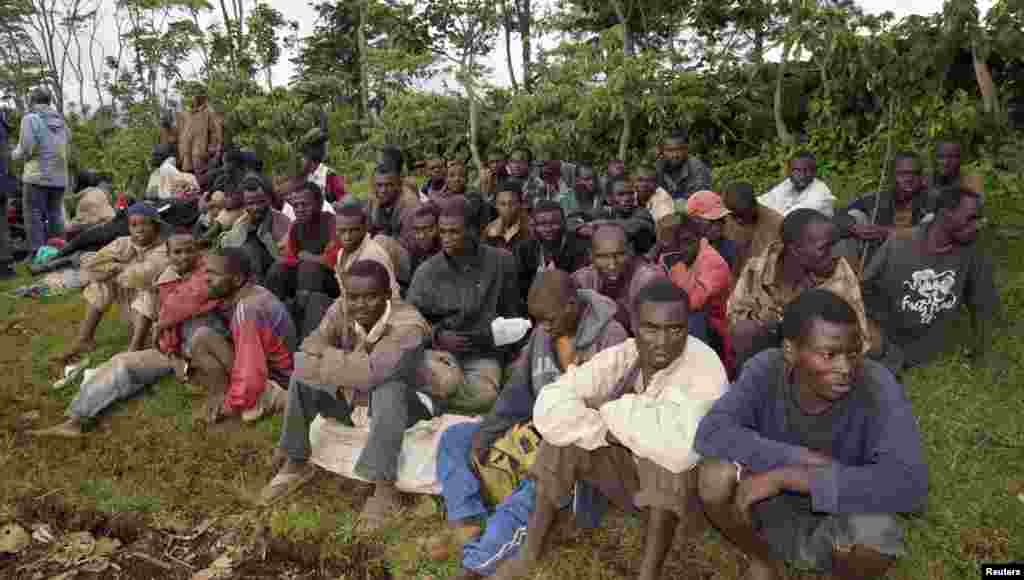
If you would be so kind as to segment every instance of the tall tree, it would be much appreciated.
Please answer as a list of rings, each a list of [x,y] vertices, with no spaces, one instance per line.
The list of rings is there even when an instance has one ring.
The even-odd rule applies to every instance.
[[[299,26],[297,21],[286,19],[281,12],[265,3],[258,3],[248,17],[249,43],[265,76],[268,91],[273,91],[272,69],[280,60],[283,46],[293,45]]]
[[[489,54],[498,33],[499,15],[494,2],[490,0],[441,0],[430,3],[427,13],[432,28],[440,32],[442,41],[434,49],[451,64],[457,81],[464,87],[469,104],[469,146],[473,161],[479,171],[483,170],[479,147],[480,117],[480,82],[487,69],[479,60]]]

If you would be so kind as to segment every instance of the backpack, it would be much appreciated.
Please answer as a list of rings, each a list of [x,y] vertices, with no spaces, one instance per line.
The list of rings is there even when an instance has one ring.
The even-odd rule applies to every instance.
[[[481,464],[476,454],[472,454],[472,460],[481,481],[481,492],[484,499],[492,505],[497,505],[511,494],[528,475],[528,471],[534,461],[542,439],[530,421],[512,427],[494,443],[488,452],[485,462]]]

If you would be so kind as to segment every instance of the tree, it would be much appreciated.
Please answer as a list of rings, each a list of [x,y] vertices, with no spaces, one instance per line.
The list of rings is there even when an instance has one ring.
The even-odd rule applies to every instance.
[[[474,164],[479,172],[483,169],[479,146],[480,94],[479,86],[481,77],[487,72],[487,68],[479,63],[478,59],[488,54],[497,35],[498,13],[494,2],[487,0],[443,0],[430,3],[427,10],[428,18],[433,28],[439,32],[442,40],[434,49],[451,64],[457,80],[465,90],[469,105],[469,147]]]
[[[29,19],[32,13],[32,5],[26,0],[19,0],[0,4],[0,98],[10,98],[19,111],[25,111],[29,89],[45,81],[47,74],[47,66],[32,39]]]
[[[285,19],[282,13],[266,4],[258,3],[248,18],[249,40],[258,62],[266,77],[268,91],[273,91],[272,68],[279,62],[282,52],[282,41],[286,47],[294,45],[298,27],[298,22]],[[285,37],[281,36],[280,31],[285,31]]]

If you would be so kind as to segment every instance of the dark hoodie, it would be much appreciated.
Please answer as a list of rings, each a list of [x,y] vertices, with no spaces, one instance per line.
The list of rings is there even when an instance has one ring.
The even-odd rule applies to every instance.
[[[536,397],[542,388],[558,379],[565,371],[559,367],[551,336],[537,326],[512,367],[512,373],[490,413],[483,419],[475,448],[479,450],[488,448],[509,429],[517,424],[531,420]],[[625,341],[628,337],[627,332],[615,318],[618,307],[614,301],[591,290],[578,290],[577,295],[582,313],[575,337],[575,345],[579,364],[586,362],[600,351]]]
[[[22,120],[20,132],[20,142],[14,154],[15,159],[25,159],[23,178],[23,182],[41,186],[59,188],[65,187],[67,179],[67,158],[70,133],[62,116],[49,106],[37,105]]]

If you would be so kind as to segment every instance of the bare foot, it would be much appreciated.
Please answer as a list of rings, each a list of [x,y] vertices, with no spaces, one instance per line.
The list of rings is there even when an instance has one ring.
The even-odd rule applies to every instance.
[[[97,346],[94,340],[81,341],[77,339],[68,349],[53,357],[52,360],[63,364],[67,364],[82,355],[90,353],[95,350]]]
[[[427,541],[424,547],[430,559],[438,562],[445,561],[460,555],[464,546],[478,537],[483,530],[479,525],[471,524],[453,526]]]
[[[536,565],[535,561],[525,559],[518,556],[505,562],[498,567],[495,573],[490,580],[513,580],[526,577],[533,571]]]
[[[32,430],[28,433],[35,436],[48,437],[73,438],[79,438],[84,436],[84,432],[80,423],[73,419],[70,420],[50,428],[38,430]]]
[[[749,567],[743,580],[782,580],[782,576],[779,564],[772,562],[765,562],[751,557]]]
[[[399,495],[394,485],[383,485],[378,484],[374,494],[366,502],[358,517],[357,526],[362,532],[371,532],[382,528],[388,519],[400,510]]]

